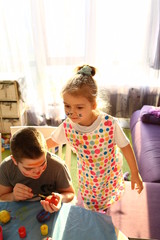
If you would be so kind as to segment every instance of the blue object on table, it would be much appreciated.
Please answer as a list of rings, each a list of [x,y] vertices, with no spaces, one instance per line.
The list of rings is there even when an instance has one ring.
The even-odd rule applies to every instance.
[[[45,222],[49,220],[51,215],[52,214],[48,212],[43,209],[43,210],[40,211],[37,215],[37,220],[42,223],[43,222]]]
[[[48,236],[41,236],[40,226],[42,225],[36,218],[37,214],[43,209],[40,202],[29,202],[25,201],[23,202],[0,202],[0,210],[6,210],[10,212],[11,218],[10,222],[2,225],[3,229],[3,238],[6,240],[19,240],[18,228],[21,226],[25,226],[27,235],[25,240],[29,240],[33,239],[36,240],[40,240],[46,237],[51,237],[55,240],[95,240],[99,239],[102,240],[115,240],[117,239],[114,227],[112,221],[110,217],[104,214],[90,211],[80,207],[65,203],[62,206],[59,212],[51,214],[50,219],[46,223],[48,226]]]
[[[115,231],[115,229],[112,223],[111,217],[108,216],[104,214],[87,210],[81,207],[70,205],[71,206],[64,204],[62,208],[60,209],[59,214],[55,216],[54,222],[53,239],[58,240],[116,240],[117,238]]]

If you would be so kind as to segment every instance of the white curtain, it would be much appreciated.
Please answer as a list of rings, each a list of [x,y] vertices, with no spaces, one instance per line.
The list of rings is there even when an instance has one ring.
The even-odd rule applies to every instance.
[[[74,68],[78,65],[85,63],[95,66],[98,70],[96,77],[99,86],[111,89],[118,86],[119,91],[123,92],[125,86],[150,86],[159,87],[159,76],[155,74],[157,71],[150,67],[148,47],[150,43],[151,11],[152,0],[113,0],[111,1],[103,0],[20,0],[0,0],[0,70],[1,76],[4,74],[10,74],[10,76],[21,76],[20,83],[23,97],[29,108],[37,114],[43,115],[47,119],[62,119],[64,115],[60,93],[62,86],[67,79],[72,76]]]

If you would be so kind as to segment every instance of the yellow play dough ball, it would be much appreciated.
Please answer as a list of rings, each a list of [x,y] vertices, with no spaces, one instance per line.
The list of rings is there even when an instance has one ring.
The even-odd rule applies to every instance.
[[[0,211],[0,222],[5,223],[9,222],[11,217],[9,212],[7,210],[4,210]]]

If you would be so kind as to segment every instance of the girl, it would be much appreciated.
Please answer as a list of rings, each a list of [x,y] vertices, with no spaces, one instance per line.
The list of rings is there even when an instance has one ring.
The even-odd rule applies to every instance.
[[[122,168],[122,162],[117,146],[120,148],[129,165],[131,173],[131,189],[137,189],[138,193],[142,192],[143,184],[138,169],[134,154],[128,139],[119,125],[117,119],[105,113],[98,110],[96,101],[98,89],[97,90],[97,85],[93,77],[97,70],[93,67],[88,65],[84,65],[77,68],[76,73],[67,83],[62,90],[62,95],[64,103],[65,112],[67,116],[65,120],[54,132],[51,138],[47,140],[48,147],[53,146],[53,142],[59,144],[68,142],[74,149],[77,155],[78,166],[79,188],[84,205],[88,209],[95,211],[104,210],[116,201],[119,200],[124,190],[124,182]]]

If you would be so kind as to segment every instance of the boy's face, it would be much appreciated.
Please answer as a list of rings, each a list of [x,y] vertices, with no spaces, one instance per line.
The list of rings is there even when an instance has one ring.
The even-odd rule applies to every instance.
[[[44,153],[42,156],[36,159],[30,159],[24,158],[22,162],[18,162],[18,164],[12,156],[12,159],[15,165],[17,165],[17,166],[23,175],[30,178],[34,179],[38,179],[45,170],[47,166],[46,154]]]

